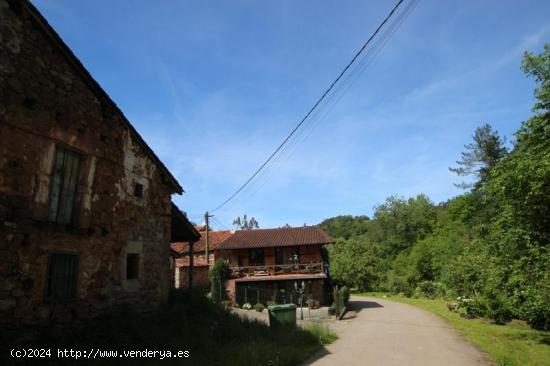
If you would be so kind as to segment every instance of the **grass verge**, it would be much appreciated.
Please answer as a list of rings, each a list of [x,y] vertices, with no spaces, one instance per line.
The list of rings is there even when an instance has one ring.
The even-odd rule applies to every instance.
[[[222,365],[287,366],[299,364],[324,345],[334,340],[336,336],[325,327],[318,325],[302,328],[273,330],[261,323],[242,319],[223,308],[213,304],[200,294],[176,293],[168,304],[153,313],[145,314],[138,314],[128,310],[110,314],[91,321],[77,333],[65,336],[48,332],[41,335],[35,343],[42,348],[84,350],[98,349],[107,350],[133,350],[170,351],[174,354],[178,351],[189,350],[190,356],[186,358],[125,358],[78,359],[80,360],[52,358],[53,364],[65,364],[94,365],[120,365],[124,364],[153,365]]]
[[[421,299],[410,298],[394,295],[387,295],[386,299],[416,306],[436,314],[447,321],[471,342],[490,355],[501,366],[524,366],[528,365],[545,366],[550,366],[550,332],[538,331],[531,328],[522,322],[514,321],[506,325],[497,325],[485,319],[464,319],[458,313],[450,312],[447,308],[448,301],[443,300]],[[355,295],[364,295],[382,298],[385,293],[359,293]]]

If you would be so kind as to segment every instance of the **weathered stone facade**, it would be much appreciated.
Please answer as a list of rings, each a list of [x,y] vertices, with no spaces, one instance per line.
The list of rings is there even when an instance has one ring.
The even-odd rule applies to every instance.
[[[201,289],[205,290],[210,288],[210,281],[208,276],[209,272],[209,266],[203,265],[199,266],[193,266],[193,289]],[[189,266],[180,266],[176,265],[175,270],[175,289],[189,289]]]
[[[171,193],[181,193],[182,189],[114,104],[92,78],[32,5],[20,0],[0,0],[0,278],[0,327],[16,328],[21,326],[71,322],[93,316],[107,309],[126,304],[138,309],[150,309],[167,298],[172,277],[169,259]],[[52,222],[52,191],[56,154],[61,148],[73,151],[79,159],[75,190],[67,207],[73,206],[68,224]],[[74,296],[66,301],[49,301],[45,296],[52,284],[51,260],[56,253],[76,254],[76,283]],[[132,257],[132,269],[126,268]],[[64,176],[60,191],[68,178]]]

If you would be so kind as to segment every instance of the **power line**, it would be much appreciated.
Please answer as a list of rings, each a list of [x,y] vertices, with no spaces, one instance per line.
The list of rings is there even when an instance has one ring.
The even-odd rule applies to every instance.
[[[367,51],[364,57],[359,63],[356,68],[345,77],[342,82],[329,97],[322,107],[315,112],[318,117],[324,107],[325,109],[323,115],[316,120],[313,118],[312,126],[306,134],[300,138],[299,136],[307,131],[307,127],[302,128],[296,135],[292,141],[284,147],[270,165],[272,168],[270,173],[262,179],[259,186],[250,193],[243,196],[241,195],[239,199],[249,198],[253,196],[270,181],[270,179],[283,164],[290,159],[297,149],[298,145],[308,139],[313,133],[315,129],[329,114],[339,101],[355,83],[361,75],[397,30],[418,4],[419,0],[411,0],[400,14],[374,44],[372,48]],[[283,160],[278,162],[278,167],[276,162],[282,158]],[[288,152],[285,157],[285,152]]]
[[[297,125],[268,158],[264,162],[231,196],[211,211],[214,212],[224,206],[229,202],[243,190],[265,167],[274,157],[304,123],[307,119],[315,110],[318,106],[332,90],[348,70],[356,61],[373,39],[392,16],[404,0],[399,0],[386,17],[380,24],[373,33],[357,52],[348,64],[344,68],[316,102],[314,104]]]

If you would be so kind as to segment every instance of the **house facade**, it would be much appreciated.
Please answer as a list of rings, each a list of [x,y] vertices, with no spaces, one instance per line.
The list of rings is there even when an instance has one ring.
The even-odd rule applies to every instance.
[[[219,253],[219,247],[223,241],[232,235],[231,230],[217,231],[208,231],[208,261],[206,251],[206,227],[197,228],[201,238],[194,243],[188,241],[184,242],[175,242],[171,243],[171,249],[176,255],[174,275],[175,281],[175,288],[189,288],[190,280],[190,271],[192,271],[191,276],[194,288],[207,289],[209,285],[208,273],[210,266],[214,264],[216,259],[220,258]]]
[[[30,2],[22,0],[0,0],[0,278],[0,326],[5,328],[68,323],[89,318],[118,306],[127,305],[138,310],[149,310],[167,299],[171,281],[169,246],[171,239],[171,194],[181,194],[183,189],[114,103]]]
[[[327,246],[335,241],[321,229],[315,226],[309,227],[245,230],[237,231],[221,243],[219,247],[219,256],[227,261],[231,270],[231,276],[227,283],[227,291],[232,300],[241,304],[249,301],[266,303],[270,301],[281,303],[298,301],[298,294],[297,289],[303,289],[305,297],[316,300],[322,303],[326,302],[326,296],[331,290],[328,268]]]

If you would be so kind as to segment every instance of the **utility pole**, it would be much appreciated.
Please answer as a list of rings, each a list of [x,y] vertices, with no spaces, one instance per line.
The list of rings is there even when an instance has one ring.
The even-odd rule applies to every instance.
[[[205,214],[205,231],[206,229],[205,238],[205,246],[206,262],[208,266],[209,264],[209,218],[212,217],[213,217],[213,215],[209,215],[208,210]]]

